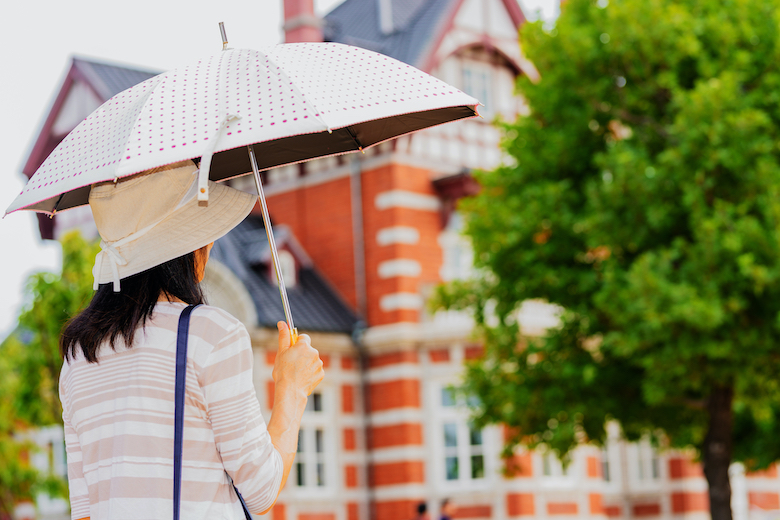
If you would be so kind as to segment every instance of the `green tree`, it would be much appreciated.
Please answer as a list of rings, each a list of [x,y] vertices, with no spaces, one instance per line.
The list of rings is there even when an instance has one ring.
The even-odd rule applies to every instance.
[[[517,88],[530,107],[530,115],[503,125],[505,150],[515,163],[478,174],[482,192],[462,205],[481,278],[440,287],[434,306],[472,310],[486,342],[486,358],[468,366],[463,389],[482,398],[474,416],[482,424],[503,422],[519,432],[509,443],[546,444],[563,458],[581,441],[604,442],[606,421],[617,420],[628,440],[659,434],[672,446],[698,448],[708,485],[712,518],[731,519],[728,465],[742,460],[750,470],[764,467],[780,457],[779,421],[780,401],[780,24],[779,1],[716,0],[568,0],[554,28],[527,23],[520,32],[523,49],[542,75],[537,83],[521,77]],[[543,299],[562,307],[561,325],[539,339],[524,338],[516,320],[518,306],[527,299]]]
[[[30,277],[27,287],[30,302],[21,313],[16,330],[0,346],[0,462],[0,514],[11,515],[15,504],[23,500],[33,500],[38,491],[46,491],[53,495],[66,493],[65,483],[55,475],[43,475],[30,465],[29,456],[34,447],[30,442],[23,440],[23,432],[34,428],[62,423],[62,410],[58,395],[58,384],[62,360],[59,353],[60,332],[65,323],[88,303],[92,295],[92,279],[91,268],[98,250],[97,245],[86,242],[76,231],[63,236],[62,242],[62,273],[58,275],[51,273],[36,273]]]

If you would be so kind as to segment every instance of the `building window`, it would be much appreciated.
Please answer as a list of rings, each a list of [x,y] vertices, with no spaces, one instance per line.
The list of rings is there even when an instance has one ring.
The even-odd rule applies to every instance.
[[[279,264],[286,287],[291,288],[297,286],[297,272],[295,259],[291,253],[285,250],[278,250],[278,256]],[[272,275],[274,282],[278,284],[278,282],[275,271]]]
[[[644,440],[637,443],[638,458],[637,461],[637,476],[640,481],[652,481],[660,479],[660,464],[658,454],[656,449],[650,445],[648,441]]]
[[[468,419],[468,410],[452,392],[448,387],[441,387],[438,393],[440,416],[439,431],[443,448],[441,460],[441,468],[444,481],[450,484],[459,483],[466,484],[484,480],[486,476],[485,431],[474,426]]]
[[[330,486],[327,455],[330,442],[329,436],[330,432],[325,422],[326,418],[325,402],[321,392],[313,392],[309,398],[301,423],[301,427],[299,431],[297,451],[295,466],[295,483],[298,488],[310,489],[323,489]]]
[[[564,466],[553,451],[547,450],[542,453],[543,476],[556,478],[567,477],[571,474],[571,464]]]
[[[446,228],[440,234],[438,240],[442,249],[443,261],[440,270],[440,275],[443,281],[450,281],[458,279],[467,279],[473,274],[473,252],[470,241],[464,234],[464,225],[462,215],[456,211],[453,211],[449,218]]]
[[[462,83],[463,91],[469,95],[475,98],[485,106],[479,110],[485,115],[492,114],[494,109],[493,105],[491,92],[492,78],[492,66],[487,63],[472,61],[464,61],[462,65]]]
[[[601,449],[601,456],[602,476],[605,482],[610,482],[611,480],[609,455],[609,453],[606,446]]]

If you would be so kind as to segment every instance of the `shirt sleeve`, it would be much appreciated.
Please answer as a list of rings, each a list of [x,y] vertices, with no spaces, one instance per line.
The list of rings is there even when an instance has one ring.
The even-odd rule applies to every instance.
[[[252,373],[253,359],[250,338],[244,326],[238,321],[234,327],[230,328],[210,353],[202,370],[201,383],[217,447],[225,469],[244,499],[250,511],[260,513],[272,506],[279,492],[283,473],[282,457],[273,445],[262,415],[253,382]]]
[[[79,520],[90,516],[90,508],[88,488],[84,477],[82,461],[82,452],[78,436],[69,419],[67,410],[63,410],[64,433],[66,448],[69,489],[69,497],[71,509],[71,516],[72,520]]]

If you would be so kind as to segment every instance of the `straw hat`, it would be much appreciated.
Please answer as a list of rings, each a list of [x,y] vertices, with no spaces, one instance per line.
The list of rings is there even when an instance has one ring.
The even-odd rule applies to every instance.
[[[197,169],[193,161],[183,161],[111,182],[92,185],[89,202],[101,240],[101,250],[97,255],[93,271],[95,289],[101,284],[113,282],[114,291],[120,291],[120,280],[194,251],[220,238],[243,220],[255,204],[256,196],[209,181],[209,202],[200,206],[197,197]]]

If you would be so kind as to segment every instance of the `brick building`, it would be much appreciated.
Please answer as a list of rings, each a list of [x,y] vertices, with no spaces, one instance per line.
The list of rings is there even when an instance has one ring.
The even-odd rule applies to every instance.
[[[285,32],[288,41],[336,41],[379,51],[411,64],[463,89],[483,102],[484,120],[469,120],[426,130],[367,150],[365,154],[329,158],[263,172],[266,190],[292,307],[298,328],[310,333],[325,362],[326,378],[311,399],[303,421],[296,463],[285,490],[270,514],[274,520],[405,520],[412,518],[416,504],[426,500],[433,518],[443,498],[455,500],[458,518],[709,518],[706,485],[700,468],[687,453],[654,450],[647,442],[626,444],[613,429],[607,449],[582,446],[566,470],[550,453],[518,451],[508,462],[500,459],[503,436],[501,428],[471,429],[464,405],[453,400],[446,388],[458,382],[463,362],[481,354],[481,347],[472,341],[470,320],[456,313],[429,314],[423,305],[432,288],[442,281],[468,276],[471,262],[469,245],[461,236],[455,201],[478,190],[470,171],[495,167],[501,160],[498,131],[490,122],[495,116],[511,119],[524,112],[523,100],[512,95],[515,77],[538,74],[520,52],[516,30],[525,20],[516,0],[346,0],[322,19],[315,17],[311,0],[285,0]],[[272,369],[275,347],[275,320],[283,319],[270,268],[264,232],[256,214],[215,245],[205,282],[210,302],[225,308],[246,323],[254,341],[256,390],[267,415],[273,399]],[[76,122],[114,94],[155,73],[75,58],[23,170],[29,176]],[[775,469],[746,476],[737,464],[732,468],[735,518],[772,518],[763,511],[780,510],[780,480]],[[75,226],[94,234],[88,209],[81,208],[40,220],[42,236],[50,239]],[[539,302],[526,302],[520,316],[526,334],[539,334],[556,323],[553,309]],[[250,177],[232,180],[234,187],[254,191]],[[511,477],[501,473],[506,464],[514,472]]]

